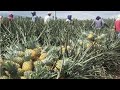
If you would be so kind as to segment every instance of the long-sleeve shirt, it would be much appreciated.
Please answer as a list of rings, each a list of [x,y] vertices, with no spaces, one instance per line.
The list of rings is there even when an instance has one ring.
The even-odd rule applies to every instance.
[[[115,30],[118,32],[120,32],[120,19],[118,20],[116,20],[115,23]]]
[[[46,15],[48,16],[45,16],[44,21],[45,24],[49,22],[50,20],[50,16]]]
[[[35,22],[37,17],[38,16],[32,16],[32,21]]]
[[[94,20],[92,24],[93,26],[94,24],[95,28],[102,28],[104,26],[105,22],[101,19],[97,20]]]

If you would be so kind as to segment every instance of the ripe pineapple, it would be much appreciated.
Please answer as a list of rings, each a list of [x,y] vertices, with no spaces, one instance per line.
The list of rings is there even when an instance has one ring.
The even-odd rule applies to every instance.
[[[30,61],[25,61],[22,66],[22,70],[27,71],[32,71],[33,67],[33,63],[30,59]]]
[[[30,49],[26,49],[25,52],[25,56],[31,56],[31,60],[32,59],[36,57],[36,52],[34,50]]]
[[[91,47],[91,43],[86,43],[86,48],[87,48]]]
[[[24,76],[19,77],[22,79],[28,79]]]
[[[17,56],[19,57],[23,57],[25,53],[22,51],[18,51]]]
[[[37,47],[39,48],[32,49],[37,53],[35,54],[39,57],[41,53],[42,49],[42,47]]]
[[[0,79],[9,79],[9,77],[5,76],[1,76]]]
[[[54,71],[58,71],[62,68],[63,60],[58,60],[56,64],[56,68],[55,66]]]
[[[21,75],[19,76],[24,75],[24,70],[22,68],[18,68],[18,74]]]
[[[41,61],[45,59],[47,57],[47,53],[46,52],[42,52],[39,58],[40,61],[41,59]]]
[[[79,44],[82,45],[83,45],[83,43],[80,39]]]
[[[89,33],[91,34],[88,34],[87,38],[91,40],[92,39],[94,38],[94,34],[93,33]]]
[[[65,52],[65,48],[66,47],[62,46],[62,51],[63,55]],[[71,48],[70,46],[67,46],[67,47],[68,52]]]
[[[70,50],[71,49],[70,46],[67,46],[67,50]]]
[[[24,61],[22,57],[17,57],[13,58],[13,60],[14,62],[20,64],[18,65],[22,65]]]
[[[63,45],[62,49],[62,53],[65,53],[65,47]]]

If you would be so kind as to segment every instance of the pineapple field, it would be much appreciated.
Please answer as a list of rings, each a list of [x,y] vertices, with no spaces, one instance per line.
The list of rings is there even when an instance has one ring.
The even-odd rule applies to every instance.
[[[106,19],[105,21],[109,26],[109,28],[105,27],[101,29],[96,29],[92,27],[91,26],[92,20],[78,20],[74,19],[72,23],[66,23],[64,19],[52,20],[47,24],[44,24],[44,23],[43,19],[39,19],[35,22],[32,22],[30,18],[26,18],[18,17],[19,18],[15,18],[13,21],[9,21],[5,17],[2,25],[1,23],[0,36],[1,37],[0,44],[0,79],[119,79],[120,77],[120,39],[118,38],[116,33],[114,29],[114,20],[112,19]]]

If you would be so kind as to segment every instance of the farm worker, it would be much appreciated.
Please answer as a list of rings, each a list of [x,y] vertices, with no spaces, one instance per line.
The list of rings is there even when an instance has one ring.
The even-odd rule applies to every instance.
[[[93,26],[97,29],[100,29],[104,27],[105,26],[107,26],[108,28],[108,26],[100,16],[97,16],[95,20],[93,22],[91,26]]]
[[[32,21],[35,22],[36,22],[37,16],[35,11],[30,13],[32,14]]]
[[[14,14],[10,14],[8,17],[8,20],[11,21],[12,21],[14,16],[12,15]]]
[[[66,21],[67,22],[69,22],[69,24],[72,20],[72,15],[68,15]]]
[[[45,16],[44,21],[45,25],[46,24],[50,21],[50,17],[52,13],[50,12],[49,11],[47,16]]]
[[[116,19],[114,24],[115,26],[115,30],[118,35],[119,39],[120,37],[120,15],[118,15],[117,19]]]

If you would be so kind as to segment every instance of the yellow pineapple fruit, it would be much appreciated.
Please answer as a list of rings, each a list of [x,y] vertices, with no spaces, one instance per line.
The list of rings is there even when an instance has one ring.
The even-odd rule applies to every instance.
[[[45,59],[47,57],[47,53],[46,52],[42,52],[39,58],[40,61],[41,59],[41,61]]]
[[[42,49],[42,47],[38,47],[38,48],[33,49],[36,53],[37,56],[40,56]]]
[[[62,46],[62,51],[63,55],[65,52],[65,48],[66,47]],[[71,48],[70,46],[67,46],[67,47],[68,52]]]
[[[18,63],[20,65],[22,65],[24,61],[22,57],[15,57],[14,59],[13,57],[13,62]]]
[[[88,34],[87,38],[89,39],[93,39],[94,35],[91,33],[89,34]]]
[[[0,79],[9,79],[9,77],[5,76],[1,76]]]
[[[18,57],[22,57],[26,54],[22,51],[18,51],[17,55]]]
[[[24,70],[22,68],[18,68],[18,74],[20,75],[24,75]]]
[[[62,53],[65,53],[65,47],[62,47]]]
[[[92,44],[88,43],[86,44],[86,48],[88,48],[92,46],[90,45]]]
[[[25,61],[22,66],[22,69],[25,71],[32,71],[33,67],[33,64],[31,60],[29,61]]]
[[[83,45],[83,42],[81,41],[78,43],[81,45]]]
[[[67,50],[70,50],[72,48],[69,46],[67,46]]]
[[[19,77],[22,79],[28,79],[24,76]]]
[[[27,49],[26,48],[25,53],[28,57],[29,54],[31,57],[31,58],[35,58],[36,56],[36,52],[34,50],[30,49]]]
[[[62,68],[63,60],[58,60],[54,69],[54,71],[58,71]]]

